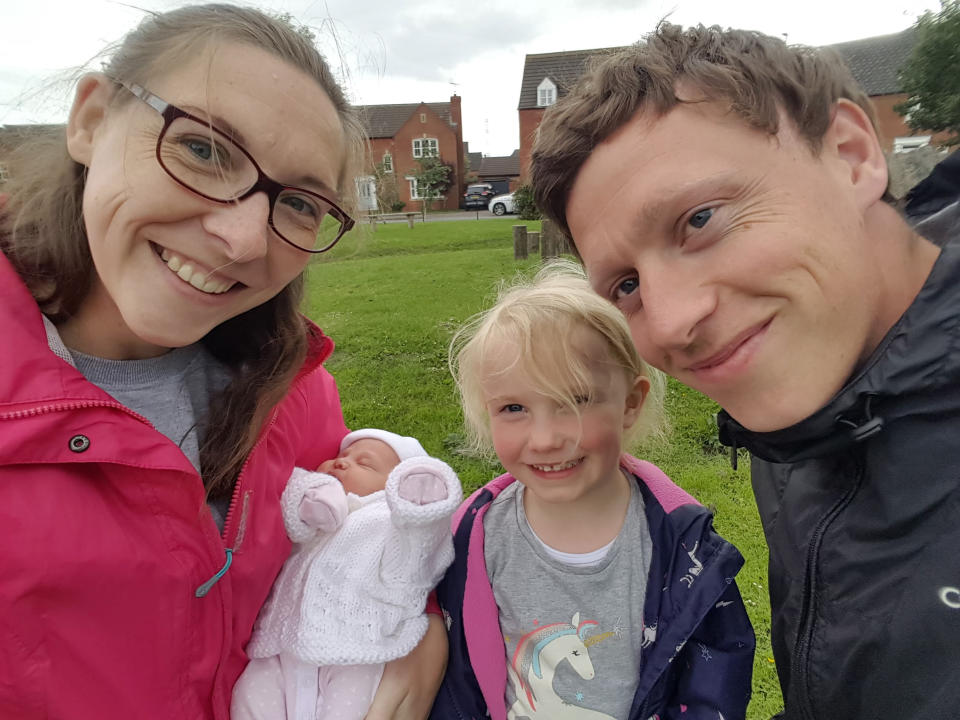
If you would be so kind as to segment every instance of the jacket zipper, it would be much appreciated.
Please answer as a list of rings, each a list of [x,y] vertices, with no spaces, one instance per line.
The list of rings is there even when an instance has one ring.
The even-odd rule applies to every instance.
[[[811,690],[809,686],[809,652],[816,625],[815,612],[816,597],[819,592],[817,581],[817,571],[820,551],[824,535],[829,527],[838,516],[850,503],[858,491],[863,477],[864,461],[861,455],[857,460],[854,483],[847,491],[828,511],[818,523],[811,538],[808,548],[804,580],[804,590],[797,636],[793,656],[794,677],[792,681],[799,684],[796,695],[800,704],[801,717],[807,720],[816,720]]]
[[[117,402],[89,400],[39,406],[21,410],[0,413],[0,420],[13,419],[20,419],[54,412],[93,408],[113,408],[124,412],[132,417],[149,426],[154,427],[148,419]]]

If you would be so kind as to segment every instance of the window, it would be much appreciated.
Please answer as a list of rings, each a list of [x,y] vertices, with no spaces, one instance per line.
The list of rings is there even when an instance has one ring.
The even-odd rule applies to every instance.
[[[420,122],[422,123],[426,123],[426,114],[424,113],[420,113]]]
[[[417,138],[413,140],[413,157],[417,158],[435,156],[439,155],[438,146],[438,140],[434,138],[425,138]]]
[[[385,153],[383,157],[382,164],[383,172],[388,173],[393,173],[393,166],[392,155],[389,153]]]
[[[894,141],[894,153],[906,153],[926,146],[930,144],[931,136],[925,135],[923,136],[913,136],[897,137]]]
[[[422,199],[418,192],[418,183],[416,178],[407,176],[406,180],[407,179],[409,183],[410,196],[411,200],[415,200]]]
[[[7,174],[5,166],[1,163],[0,164],[0,183],[4,183],[7,179]]]
[[[550,106],[556,102],[556,85],[548,78],[544,78],[537,88],[537,107],[543,107]]]

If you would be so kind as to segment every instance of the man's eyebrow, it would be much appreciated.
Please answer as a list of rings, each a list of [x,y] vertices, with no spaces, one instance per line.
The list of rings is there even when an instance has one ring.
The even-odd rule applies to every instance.
[[[664,214],[671,210],[671,216],[678,205],[683,207],[692,206],[698,202],[710,199],[710,195],[725,190],[724,196],[728,197],[732,196],[731,190],[737,171],[730,170],[703,177],[695,178],[678,189],[674,187],[655,192],[650,200],[642,203],[638,209],[638,215],[637,222],[643,226],[654,225],[662,223]],[[676,218],[669,217],[671,221]]]

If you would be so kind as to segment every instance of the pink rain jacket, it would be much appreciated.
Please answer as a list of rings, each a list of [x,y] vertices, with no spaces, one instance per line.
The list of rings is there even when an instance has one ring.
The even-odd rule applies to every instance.
[[[0,718],[36,718],[172,720],[227,719],[232,687],[247,662],[244,650],[259,610],[290,549],[278,501],[294,465],[311,468],[336,454],[345,429],[335,382],[321,364],[332,351],[333,343],[315,328],[310,357],[290,392],[269,418],[238,480],[221,537],[206,505],[201,478],[179,449],[144,419],[122,406],[49,351],[39,308],[4,256],[0,253]],[[232,550],[232,565],[202,598],[196,592],[223,568]]]

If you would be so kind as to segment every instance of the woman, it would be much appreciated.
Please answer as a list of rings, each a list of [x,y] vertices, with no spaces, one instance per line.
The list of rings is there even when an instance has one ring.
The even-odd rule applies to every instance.
[[[65,133],[22,148],[12,162],[0,246],[0,521],[0,717],[143,718],[227,718],[232,686],[247,662],[244,650],[257,614],[289,550],[278,499],[294,466],[314,467],[335,454],[345,430],[334,381],[321,365],[333,343],[298,314],[304,270],[311,255],[331,247],[353,224],[346,212],[363,149],[363,132],[313,44],[289,25],[249,9],[209,4],[149,17],[126,37],[100,72],[80,79]],[[447,646],[441,621],[433,616],[429,633],[412,655],[389,665],[368,718],[425,717],[443,669]]]

